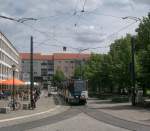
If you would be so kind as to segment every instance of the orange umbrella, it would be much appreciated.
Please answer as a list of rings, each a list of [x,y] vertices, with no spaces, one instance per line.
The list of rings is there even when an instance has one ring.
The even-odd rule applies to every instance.
[[[0,84],[4,84],[2,83],[6,80],[0,80]]]
[[[24,85],[24,82],[20,80],[16,79],[14,79],[14,85],[20,86],[18,85]],[[13,79],[8,79],[10,80],[3,81],[2,84],[5,85],[13,85]]]

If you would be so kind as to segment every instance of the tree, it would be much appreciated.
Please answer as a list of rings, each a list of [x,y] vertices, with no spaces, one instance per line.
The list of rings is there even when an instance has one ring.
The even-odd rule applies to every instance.
[[[136,49],[136,53],[138,57],[139,70],[138,75],[138,80],[140,84],[143,88],[147,88],[149,87],[150,79],[150,12],[147,17],[144,17],[142,21],[136,31],[137,31],[138,34],[137,35]]]
[[[89,90],[91,90],[91,92],[96,92],[99,87],[100,84],[98,74],[100,66],[101,55],[99,54],[91,54],[91,55],[90,59],[86,62],[87,63],[81,66],[82,71],[82,75],[83,79],[88,79],[89,81]],[[79,65],[75,70],[74,76],[79,78],[80,75],[81,77],[81,73]]]
[[[124,38],[122,38],[117,40],[113,43],[112,43],[110,47],[110,52],[109,50],[108,54],[92,54],[91,57],[87,63],[82,67],[83,71],[83,74],[84,78],[89,80],[89,87],[90,91],[100,93],[107,91],[111,92],[118,86],[120,91],[123,88],[131,87],[131,83],[130,72],[129,66],[131,61],[131,41],[130,43],[131,37],[132,36],[128,35]],[[75,75],[79,74],[79,69],[77,68],[75,72]]]
[[[83,71],[83,74],[84,78],[89,80],[90,90],[96,92],[99,90],[100,93],[102,89],[103,90],[109,88],[110,88],[112,92],[113,89],[119,89],[119,91],[125,88],[131,89],[131,67],[130,69],[131,61],[131,35],[128,34],[124,37],[116,40],[112,43],[110,47],[110,51],[106,54],[92,54],[91,57],[87,63],[82,67]],[[136,76],[136,82],[141,84],[139,85],[143,87],[144,88],[148,88],[149,87],[150,79],[150,12],[147,17],[144,17],[136,31],[137,31],[135,46],[136,50],[135,62]],[[75,73],[77,74],[75,75],[79,74],[79,69],[76,69]]]
[[[131,37],[132,36],[128,35],[124,38],[122,38],[117,40],[113,43],[112,43],[110,47],[110,51],[109,54],[111,55],[112,59],[112,78],[114,86],[118,87],[120,89],[124,88],[131,87],[131,79],[130,70],[129,66],[131,61]]]
[[[53,84],[56,85],[65,80],[65,76],[63,72],[60,70],[56,70],[56,72],[53,77]]]
[[[100,88],[102,92],[103,90],[103,89],[108,91],[108,89],[111,93],[113,90],[112,75],[112,58],[110,54],[104,54],[102,57],[100,69],[98,70],[100,70],[99,73],[101,83]]]

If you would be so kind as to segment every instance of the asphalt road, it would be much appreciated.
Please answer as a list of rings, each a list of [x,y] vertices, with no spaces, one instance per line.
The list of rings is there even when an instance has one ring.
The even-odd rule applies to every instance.
[[[90,131],[126,131],[130,130],[135,131],[150,131],[150,126],[145,125],[120,119],[116,117],[106,114],[94,108],[89,107],[91,106],[85,105],[87,106],[73,106],[68,110],[59,114],[41,119],[34,121],[20,124],[4,127],[0,128],[0,131],[45,131]]]

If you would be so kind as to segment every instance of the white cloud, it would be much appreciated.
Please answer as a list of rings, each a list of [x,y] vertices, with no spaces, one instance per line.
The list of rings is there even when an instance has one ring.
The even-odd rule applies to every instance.
[[[0,30],[2,30],[15,45],[19,50],[24,51],[29,50],[29,40],[30,40],[29,36],[33,35],[36,41],[43,41],[46,39],[52,39],[46,43],[53,44],[64,45],[76,47],[92,46],[100,46],[106,44],[103,40],[107,35],[117,31],[118,30],[129,23],[131,21],[123,21],[120,19],[110,16],[126,16],[130,15],[140,17],[147,14],[149,10],[149,0],[91,0],[87,0],[85,7],[85,11],[83,14],[81,11],[83,7],[83,0],[26,0],[22,1],[18,0],[2,0],[0,7],[0,12],[3,12],[3,16],[4,15],[15,17],[33,17],[40,18],[38,17],[56,16],[52,17],[46,18],[36,22],[27,22],[28,25],[32,25],[34,27],[27,27],[23,25],[17,23],[9,22],[8,20],[4,20],[0,19]],[[56,47],[47,47],[43,45],[42,48],[39,45],[36,49],[36,51],[50,52],[54,52],[57,50],[61,50]],[[133,33],[137,25],[135,25],[131,29],[127,29],[117,35],[119,37],[129,32]],[[41,33],[34,29],[37,29],[48,33]],[[73,14],[76,9],[78,12],[75,16]],[[57,42],[54,38],[59,40]],[[106,16],[102,14],[107,14]]]
[[[133,0],[133,2],[137,3],[148,4],[150,5],[150,0]]]

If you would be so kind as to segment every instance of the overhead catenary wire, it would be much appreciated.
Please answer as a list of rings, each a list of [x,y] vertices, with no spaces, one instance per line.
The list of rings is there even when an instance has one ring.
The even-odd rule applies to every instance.
[[[112,14],[99,13],[97,13],[93,11],[85,11],[85,14],[91,14],[99,16],[111,17],[119,19],[123,19],[124,17],[112,15]]]
[[[133,22],[123,27],[117,31],[107,36],[106,37],[104,41],[108,40],[110,37],[126,29],[136,23],[138,22],[136,21],[134,22]],[[80,49],[82,48],[77,48],[66,46],[66,43],[56,39],[57,38],[53,38],[51,39],[57,42],[62,44],[62,46],[58,45],[51,45],[54,46],[61,47],[65,46],[69,48],[75,49],[78,50],[76,49]],[[34,30],[46,36],[50,37],[48,34],[48,32],[45,32],[35,28],[24,23],[24,25],[28,26]],[[91,47],[93,48],[88,47],[89,49],[93,49],[104,48],[110,47],[110,45],[102,47]],[[45,42],[41,42],[40,44],[44,43]],[[49,46],[51,46],[50,44]]]
[[[28,17],[24,18],[25,17],[21,18],[15,18],[2,15],[0,15],[0,19],[1,18],[13,21],[21,23],[23,23],[27,21],[36,21],[37,19],[30,17],[26,18]]]
[[[106,40],[110,39],[108,38],[122,31],[135,24],[136,23],[137,23],[137,21],[132,23],[123,27],[117,31],[109,35],[104,39]],[[107,48],[111,46],[111,44],[110,44],[106,46],[101,46],[89,48],[90,49],[94,49],[103,48]]]
[[[41,44],[45,46],[49,46],[52,47],[50,46],[62,48],[64,47],[75,50],[80,50],[80,48],[73,47],[71,46],[61,45],[55,44],[51,44],[43,42],[34,42],[39,44],[36,44],[36,48],[37,47],[40,45],[41,47]]]
[[[78,14],[77,13],[77,11],[79,0],[76,0],[76,4],[75,4],[73,16],[74,15]]]
[[[81,12],[85,12],[85,7],[87,0],[83,0],[83,6]]]
[[[68,48],[73,49],[78,51],[82,50],[80,51],[84,50],[82,51],[87,50],[91,50],[100,49],[107,48],[111,46],[111,44],[105,46],[91,47],[87,47],[86,49],[82,48],[75,48],[70,46],[66,46]],[[125,26],[118,30],[118,31],[118,33],[121,31],[125,29],[125,27],[129,27],[133,25],[135,23],[137,22],[135,22],[130,24],[126,26]],[[49,46],[62,47],[60,48],[64,47],[64,45],[52,45],[44,43],[42,44]],[[105,39],[106,39],[110,38],[108,37],[115,34],[116,33],[117,33],[117,32],[116,32],[115,32],[111,34],[106,37]]]
[[[70,13],[70,11],[67,12],[59,14],[46,16],[40,17],[36,17],[37,20],[43,20],[57,17],[63,16],[72,15],[72,13]]]
[[[49,32],[40,31],[42,30],[37,29],[30,25],[30,26],[24,23],[25,26],[29,26],[28,27],[33,29],[33,30],[38,32],[42,34],[47,37],[49,37],[51,36],[47,33]],[[53,37],[53,38],[50,39],[53,40],[57,42],[62,44],[63,46],[60,47],[66,46],[66,45],[67,44],[63,42],[58,40],[57,39]],[[67,46],[67,47],[74,49],[78,49],[80,48],[70,47],[72,46]],[[35,43],[39,43],[39,45],[44,43],[46,42],[37,42]],[[51,45],[53,46],[57,46],[58,47],[60,45]]]
[[[51,36],[47,33],[49,32],[42,31],[38,29],[33,27],[33,26],[28,25],[25,23],[23,22],[27,21],[27,18],[19,18],[21,19],[14,18],[10,19],[12,18],[9,19],[23,24],[30,27],[31,28],[40,33],[46,35],[44,36],[49,37]],[[129,28],[127,27],[131,25],[126,25],[128,26],[123,27],[123,29],[122,28],[118,31],[114,33],[107,37],[110,37],[117,33],[127,28]],[[64,45],[65,43],[55,38],[51,38],[54,40]],[[118,18],[124,18],[122,17],[118,17],[110,15],[105,15],[108,16]],[[39,19],[29,18],[29,20],[41,20]],[[75,16],[73,15],[75,14],[71,14],[71,17]],[[136,23],[135,21],[133,24]],[[84,1],[85,3],[87,2],[85,1]],[[86,12],[88,13],[87,10]],[[103,13],[102,15],[104,15]],[[80,16],[81,18],[81,15]],[[131,24],[132,26],[132,23]]]

